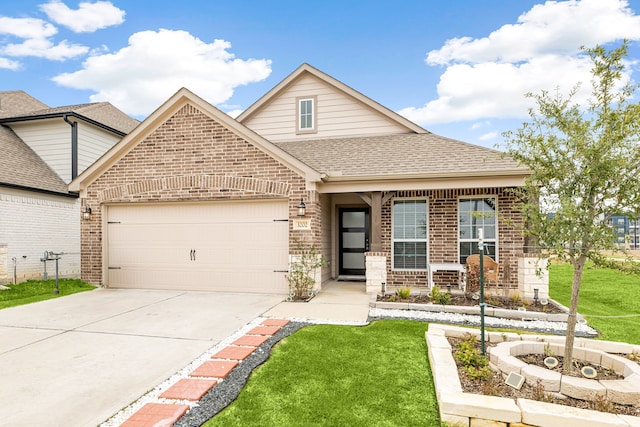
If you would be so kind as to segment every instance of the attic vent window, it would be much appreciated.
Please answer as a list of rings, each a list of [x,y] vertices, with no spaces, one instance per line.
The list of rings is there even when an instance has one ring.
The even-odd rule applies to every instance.
[[[310,97],[308,98],[298,98],[297,103],[298,129],[296,130],[300,133],[316,132],[316,97]]]

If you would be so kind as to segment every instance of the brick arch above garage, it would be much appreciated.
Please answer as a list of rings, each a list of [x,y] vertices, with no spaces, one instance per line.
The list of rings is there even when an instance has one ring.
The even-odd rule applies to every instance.
[[[137,204],[170,202],[207,203],[222,201],[257,201],[271,199],[287,201],[289,217],[295,217],[295,207],[301,197],[309,202],[309,214],[314,215],[312,207],[317,197],[314,192],[307,189],[304,175],[266,150],[263,143],[256,143],[226,124],[225,120],[218,120],[213,116],[200,110],[197,106],[187,103],[175,111],[142,136],[87,185],[83,201],[93,209],[93,219],[82,223],[82,278],[94,284],[104,284],[107,270],[104,251],[106,246],[103,216],[108,219],[102,208],[107,204],[111,206],[115,203]],[[296,232],[291,232],[288,237],[296,239]],[[306,237],[313,239],[313,231]]]

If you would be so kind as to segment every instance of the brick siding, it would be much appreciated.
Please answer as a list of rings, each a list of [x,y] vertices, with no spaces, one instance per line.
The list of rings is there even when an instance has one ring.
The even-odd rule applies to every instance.
[[[458,263],[458,198],[470,196],[493,196],[497,198],[499,275],[499,287],[505,289],[518,289],[517,276],[518,257],[522,257],[525,240],[518,226],[523,222],[516,196],[506,188],[482,188],[475,189],[412,191],[400,191],[395,193],[395,198],[426,198],[428,203],[429,241],[429,262],[442,263]],[[382,231],[383,249],[387,256],[387,287],[392,289],[402,286],[409,286],[418,290],[427,288],[428,275],[426,271],[397,271],[392,269],[391,249],[392,241],[392,197],[382,208]],[[439,286],[451,285],[457,284],[457,275],[453,272],[442,271],[434,273],[434,283]]]
[[[312,220],[312,231],[294,231],[290,222],[290,247],[294,247],[296,240],[316,244],[320,242],[321,228],[321,217],[320,198],[317,192],[306,190],[304,179],[290,169],[193,106],[187,104],[145,137],[129,152],[88,187],[84,202],[90,206],[93,212],[92,221],[82,221],[82,279],[94,284],[102,284],[102,207],[104,203],[127,203],[276,199],[289,198],[289,218],[296,218],[298,202],[303,198],[307,207],[307,217]]]

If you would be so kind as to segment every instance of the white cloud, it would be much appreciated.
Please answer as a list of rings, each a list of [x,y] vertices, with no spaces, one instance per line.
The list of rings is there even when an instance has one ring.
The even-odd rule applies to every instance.
[[[115,7],[110,1],[84,2],[79,3],[78,9],[73,10],[59,0],[53,0],[48,3],[40,5],[40,9],[47,14],[50,19],[56,23],[67,27],[76,33],[91,32],[111,26],[120,24],[124,21],[125,11]]]
[[[19,62],[15,61],[5,58],[0,57],[0,69],[5,69],[12,70],[14,71],[19,69],[21,64]]]
[[[437,87],[438,98],[418,108],[410,106],[398,112],[419,124],[443,123],[484,118],[524,118],[532,104],[531,100],[523,96],[527,92],[539,93],[542,89],[552,91],[559,87],[564,95],[579,81],[585,86],[575,101],[584,102],[589,94],[591,61],[578,49],[582,46],[590,47],[623,39],[640,40],[640,16],[636,16],[629,7],[627,0],[570,0],[566,1],[550,1],[537,5],[519,17],[517,23],[505,25],[483,38],[464,37],[447,40],[444,46],[427,54],[426,63],[430,66],[446,66]]]
[[[478,138],[481,141],[486,141],[494,139],[498,136],[498,132],[493,131],[482,135]]]
[[[1,50],[4,54],[15,57],[26,56],[31,56],[60,61],[64,60],[85,54],[89,51],[88,47],[76,44],[70,44],[65,40],[55,45],[48,39],[39,38],[30,39],[18,44],[8,44]]]
[[[19,38],[27,39],[36,38],[45,38],[53,36],[57,33],[56,27],[49,23],[40,19],[32,18],[15,18],[0,16],[0,34],[3,34]]]
[[[68,87],[97,91],[90,98],[92,102],[109,101],[127,113],[134,115],[145,115],[149,113],[182,87],[186,87],[213,104],[220,104],[232,97],[235,87],[263,80],[271,73],[270,60],[245,59],[236,59],[228,50],[231,46],[229,42],[222,40],[215,40],[211,43],[206,43],[186,32],[161,29],[157,31],[146,31],[135,33],[130,37],[128,46],[114,53],[92,56],[83,62],[83,69],[70,73],[61,74],[52,79],[59,84]]]

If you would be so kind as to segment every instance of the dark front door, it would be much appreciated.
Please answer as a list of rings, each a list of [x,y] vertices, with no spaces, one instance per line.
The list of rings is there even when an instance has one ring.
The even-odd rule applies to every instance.
[[[339,227],[340,259],[339,274],[347,276],[365,276],[365,258],[364,253],[369,250],[369,243],[370,221],[368,208],[343,208],[339,210]]]

